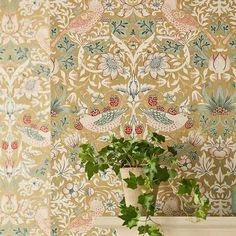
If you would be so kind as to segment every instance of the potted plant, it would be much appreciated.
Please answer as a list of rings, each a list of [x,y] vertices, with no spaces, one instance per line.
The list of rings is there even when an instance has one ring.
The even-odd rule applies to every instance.
[[[123,182],[124,195],[124,199],[120,204],[120,218],[124,220],[123,224],[130,228],[137,226],[142,215],[147,216],[144,225],[139,225],[138,230],[140,234],[147,234],[151,236],[162,236],[158,225],[148,224],[152,222],[151,218],[154,214],[156,197],[158,188],[161,182],[165,182],[171,179],[175,179],[177,177],[176,162],[177,151],[171,146],[163,147],[162,143],[165,143],[165,137],[153,132],[147,140],[141,140],[118,138],[114,136],[111,137],[109,144],[98,151],[90,144],[85,144],[81,145],[81,151],[79,155],[83,164],[85,165],[85,171],[89,179],[91,178],[100,171],[104,171],[109,168],[112,168],[118,176],[120,176]],[[196,180],[192,179],[188,179],[180,178],[178,186],[178,194],[186,194],[191,195],[195,206],[195,215],[201,218],[205,218],[210,207],[208,200],[202,197]]]

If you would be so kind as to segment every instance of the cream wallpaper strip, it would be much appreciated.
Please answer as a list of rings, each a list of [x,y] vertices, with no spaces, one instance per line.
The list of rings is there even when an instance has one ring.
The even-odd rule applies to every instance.
[[[0,235],[6,236],[11,235],[37,236],[50,235],[49,201],[50,179],[50,101],[49,62],[50,49],[49,30],[50,26],[49,17],[49,2],[45,1],[16,1],[0,0],[0,121],[0,140],[1,144],[0,155]]]

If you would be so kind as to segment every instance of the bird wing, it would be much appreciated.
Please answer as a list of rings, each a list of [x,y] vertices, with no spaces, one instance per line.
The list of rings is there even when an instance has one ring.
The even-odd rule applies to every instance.
[[[168,118],[165,112],[154,110],[156,109],[146,109],[142,108],[141,110],[149,117],[153,118],[156,121],[166,125],[170,125],[174,123],[174,121]]]
[[[125,112],[126,109],[122,109],[118,110],[111,110],[103,113],[100,119],[96,120],[94,123],[95,125],[100,126],[104,125],[111,122],[116,118],[118,117]]]
[[[195,20],[193,16],[189,15],[182,11],[178,10],[174,10],[173,9],[172,14],[176,21],[177,20],[179,23],[184,24],[193,25],[198,26],[198,24],[196,20]]]
[[[40,134],[39,130],[29,127],[18,127],[19,130],[30,138],[38,141],[42,141],[46,139],[45,138],[44,136]]]
[[[70,24],[69,27],[70,29],[84,27],[85,23],[86,24],[94,18],[94,12],[88,11],[86,12],[85,12],[79,16],[73,19]]]

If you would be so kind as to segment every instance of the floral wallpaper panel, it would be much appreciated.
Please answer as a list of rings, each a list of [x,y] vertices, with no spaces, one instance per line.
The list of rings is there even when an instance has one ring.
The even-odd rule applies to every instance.
[[[1,121],[0,128],[0,141],[1,145],[0,154],[0,235],[6,236],[9,235],[39,236],[50,235],[49,203],[50,177],[50,100],[49,63],[50,44],[49,35],[49,2],[45,1],[30,1],[26,0],[20,1],[1,0],[0,5],[0,117]]]
[[[127,137],[146,138],[149,131],[156,131],[166,136],[168,143],[174,143],[179,152],[178,159],[179,175],[198,178],[201,190],[209,199],[212,205],[211,215],[220,216],[231,216],[231,186],[236,183],[235,128],[236,89],[235,84],[236,6],[235,1],[213,0],[204,1],[196,0],[79,0],[61,1],[51,0],[51,48],[54,59],[54,70],[51,81],[52,101],[51,111],[52,123],[52,183],[54,192],[51,203],[54,235],[111,235],[112,232],[92,228],[92,218],[98,215],[115,215],[118,211],[118,205],[123,196],[121,184],[111,171],[100,173],[89,182],[78,157],[79,145],[86,142],[93,143],[98,149],[104,146],[110,134]],[[192,210],[185,199],[179,199],[167,185],[163,185],[159,192],[156,208],[162,215],[181,215],[185,212],[191,214]]]

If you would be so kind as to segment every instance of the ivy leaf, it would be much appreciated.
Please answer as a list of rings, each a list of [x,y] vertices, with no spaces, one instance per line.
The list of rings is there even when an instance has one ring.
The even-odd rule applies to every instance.
[[[109,168],[109,165],[104,163],[103,163],[99,165],[99,169],[100,171],[104,171]]]
[[[92,162],[87,162],[85,166],[85,171],[87,174],[89,181],[93,176],[94,174],[98,173],[98,166],[96,165]]]
[[[165,136],[161,135],[158,134],[154,132],[153,134],[152,132],[151,140],[155,142],[162,143],[160,142],[165,142]]]
[[[147,164],[144,168],[144,173],[149,177],[150,181],[153,180],[154,177],[157,172],[156,165],[156,164],[155,160],[150,160],[152,161],[147,161]]]
[[[178,191],[179,194],[188,194],[190,195],[194,189],[195,190],[197,187],[198,189],[198,185],[196,181],[197,180],[192,179],[183,179],[180,181],[180,185]]]
[[[169,169],[168,171],[170,178],[174,179],[177,175],[179,173],[177,171],[173,169]]]
[[[177,152],[175,148],[171,146],[168,146],[168,151],[174,155],[172,156],[176,156],[177,154]]]
[[[162,182],[163,182],[167,181],[170,177],[168,170],[168,168],[166,167],[160,168],[162,167],[158,166],[156,168],[156,174],[153,179],[153,182],[158,185],[159,184]]]
[[[195,179],[182,179],[180,182],[180,184],[178,192],[180,194],[189,194],[189,195],[193,193],[193,195],[194,203],[199,206],[198,207],[194,214],[195,214],[195,216],[199,218],[206,219],[208,212],[210,209],[210,204],[208,199],[206,200],[204,200],[201,196],[200,190],[198,185]]]
[[[129,172],[129,175],[130,177],[123,180],[127,183],[127,187],[132,189],[136,189],[138,185],[144,185],[145,181],[143,177],[141,176],[136,177],[132,172]]]
[[[206,200],[204,200],[201,205],[195,212],[195,216],[199,218],[206,219],[208,212],[209,211],[211,207],[208,199]]]
[[[153,193],[147,193],[140,195],[138,198],[138,203],[142,205],[146,210],[148,214],[153,215],[154,213],[154,197]]]
[[[149,236],[163,236],[163,235],[156,226],[152,225],[153,226],[149,225],[142,226],[144,225],[138,227],[139,234],[143,234],[143,235],[147,233],[148,233]]]
[[[112,168],[116,175],[118,175],[120,171],[120,165],[113,165]]]
[[[139,220],[140,216],[138,208],[130,205],[130,206],[127,207],[125,203],[124,199],[123,199],[120,204],[121,215],[119,215],[119,219],[120,218],[125,221],[124,222],[123,225],[125,225],[129,228],[131,228],[135,226],[137,226],[137,224]]]

